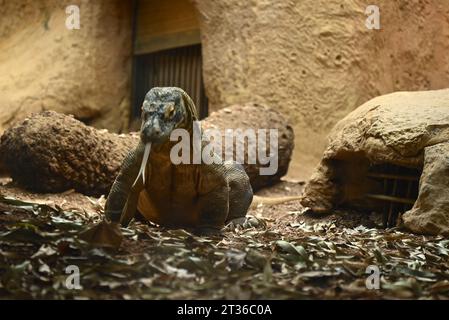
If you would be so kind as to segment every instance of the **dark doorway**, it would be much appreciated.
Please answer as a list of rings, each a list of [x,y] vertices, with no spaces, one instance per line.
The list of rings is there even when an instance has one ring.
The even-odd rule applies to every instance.
[[[145,54],[135,55],[133,113],[133,118],[140,116],[140,108],[145,95],[152,87],[165,86],[174,86],[182,88],[188,93],[193,100],[199,112],[200,118],[206,117],[208,113],[208,103],[203,84],[202,68],[201,44],[182,47]]]

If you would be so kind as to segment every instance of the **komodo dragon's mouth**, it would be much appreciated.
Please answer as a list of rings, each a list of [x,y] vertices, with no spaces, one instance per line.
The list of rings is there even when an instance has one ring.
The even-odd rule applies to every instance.
[[[147,142],[145,145],[144,152],[141,165],[137,176],[135,181],[134,181],[133,186],[133,188],[139,179],[141,175],[142,177],[144,186],[145,184],[145,170],[148,161],[151,148],[151,142]]]

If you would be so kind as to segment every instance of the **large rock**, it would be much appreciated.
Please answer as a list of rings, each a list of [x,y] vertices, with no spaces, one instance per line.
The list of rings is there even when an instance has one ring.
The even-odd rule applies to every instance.
[[[48,111],[27,118],[21,123],[7,130],[1,138],[0,143],[0,160],[16,182],[29,189],[40,192],[58,192],[73,188],[78,191],[90,195],[96,195],[107,194],[118,172],[121,162],[128,151],[138,143],[139,138],[137,133],[119,135],[87,126],[72,117]],[[278,129],[279,137],[279,168],[275,175],[259,175],[260,164],[244,165],[255,190],[279,180],[287,171],[294,145],[294,134],[286,119],[276,111],[260,105],[248,104],[243,106],[236,105],[216,112],[202,122],[203,128],[209,128],[226,129],[239,128],[243,129],[272,128]]]
[[[62,113],[71,114],[89,124],[116,131],[126,130],[129,111],[132,46],[132,2],[117,0],[82,1],[61,0],[30,0],[0,1],[0,101],[0,134],[7,128],[31,114],[45,110],[54,110]],[[69,30],[66,26],[67,13],[65,8],[70,5],[78,5],[80,10],[80,29]]]
[[[316,212],[327,212],[337,207],[348,205],[371,210],[376,203],[369,194],[382,192],[379,183],[373,180],[373,176],[390,178],[399,173],[382,174],[373,174],[372,169],[384,166],[394,166],[400,172],[417,172],[420,180],[417,198],[412,209],[404,213],[402,217],[405,226],[412,231],[419,233],[442,234],[449,235],[449,195],[447,191],[449,187],[449,88],[444,90],[415,92],[399,92],[378,97],[367,102],[351,113],[337,124],[330,134],[329,142],[319,166],[306,186],[302,204]],[[404,177],[410,180],[414,177]]]
[[[448,192],[449,188],[449,143],[440,143],[435,145],[425,148],[424,163],[424,168],[420,183],[420,191],[414,207],[403,216],[404,224],[411,230],[418,233],[441,234],[449,236],[449,196]]]
[[[25,119],[19,124],[5,131],[0,141],[0,161],[18,184],[30,190],[41,192],[59,192],[71,189],[90,195],[99,195],[107,193],[118,172],[120,165],[128,150],[135,146],[138,140],[138,135],[121,135],[110,133],[106,130],[99,130],[85,125],[72,117],[51,111],[46,111]]]
[[[264,129],[278,129],[278,167],[277,172],[273,175],[260,175],[260,168],[268,165],[261,165],[258,160],[256,164],[252,164],[244,163],[245,169],[250,178],[252,187],[256,190],[274,183],[287,173],[292,154],[294,147],[294,133],[289,123],[291,123],[288,118],[282,115],[277,111],[260,104],[250,103],[243,105],[234,105],[220,110],[213,113],[203,121],[202,127],[205,129],[219,129],[222,133],[223,139],[225,135],[229,136],[232,132],[226,132],[222,129],[255,129],[259,128]],[[233,145],[224,145],[222,155],[224,157],[226,150],[231,153],[237,149],[235,139]],[[267,138],[267,154],[271,152],[268,139]],[[245,160],[248,154],[247,143],[245,146]],[[256,130],[256,140],[259,133]]]
[[[327,0],[255,1],[227,0],[216,1],[204,0],[193,0],[199,12],[202,45],[205,86],[211,110],[249,100],[276,106],[291,119],[296,137],[296,145],[289,173],[291,178],[308,179],[326,147],[326,137],[333,126],[355,108],[371,98],[394,91],[439,89],[449,86],[449,61],[447,57],[449,28],[449,1],[375,0],[331,1]],[[376,4],[380,10],[380,30],[371,30],[364,25],[367,18],[365,10],[369,4]]]

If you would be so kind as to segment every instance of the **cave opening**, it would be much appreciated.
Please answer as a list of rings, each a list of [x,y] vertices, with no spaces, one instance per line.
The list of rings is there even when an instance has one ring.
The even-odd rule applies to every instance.
[[[383,225],[385,228],[397,226],[400,222],[401,215],[412,208],[417,198],[419,189],[419,181],[422,171],[420,168],[411,168],[389,164],[371,165],[367,174],[367,178],[379,183],[383,187],[376,189],[381,191],[366,192],[365,196],[369,199],[379,202],[383,219]]]
[[[372,213],[382,215],[382,225],[385,229],[400,225],[402,214],[412,208],[418,196],[419,190],[419,183],[422,172],[422,167],[416,167],[400,165],[389,163],[372,163],[362,155],[352,155],[351,159],[339,160],[333,163],[335,175],[332,180],[336,185],[339,191],[336,196],[336,206],[343,209],[354,209],[361,212],[370,214]]]

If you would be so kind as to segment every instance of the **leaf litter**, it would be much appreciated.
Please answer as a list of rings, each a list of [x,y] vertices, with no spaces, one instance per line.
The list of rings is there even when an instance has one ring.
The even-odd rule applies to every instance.
[[[397,229],[375,229],[363,225],[349,226],[341,225],[334,219],[307,219],[303,209],[287,212],[285,206],[258,208],[250,214],[264,221],[263,228],[227,229],[222,237],[200,238],[184,230],[170,230],[134,220],[128,228],[122,228],[123,241],[118,249],[92,246],[78,236],[88,226],[101,221],[101,215],[85,215],[82,210],[64,210],[60,207],[27,202],[0,196],[0,298],[15,299],[268,299],[447,299],[449,295],[449,240],[439,237],[414,235]],[[367,266],[377,266],[381,273],[379,291],[366,288]],[[80,274],[80,290],[70,289],[67,284],[69,266],[76,266]]]

